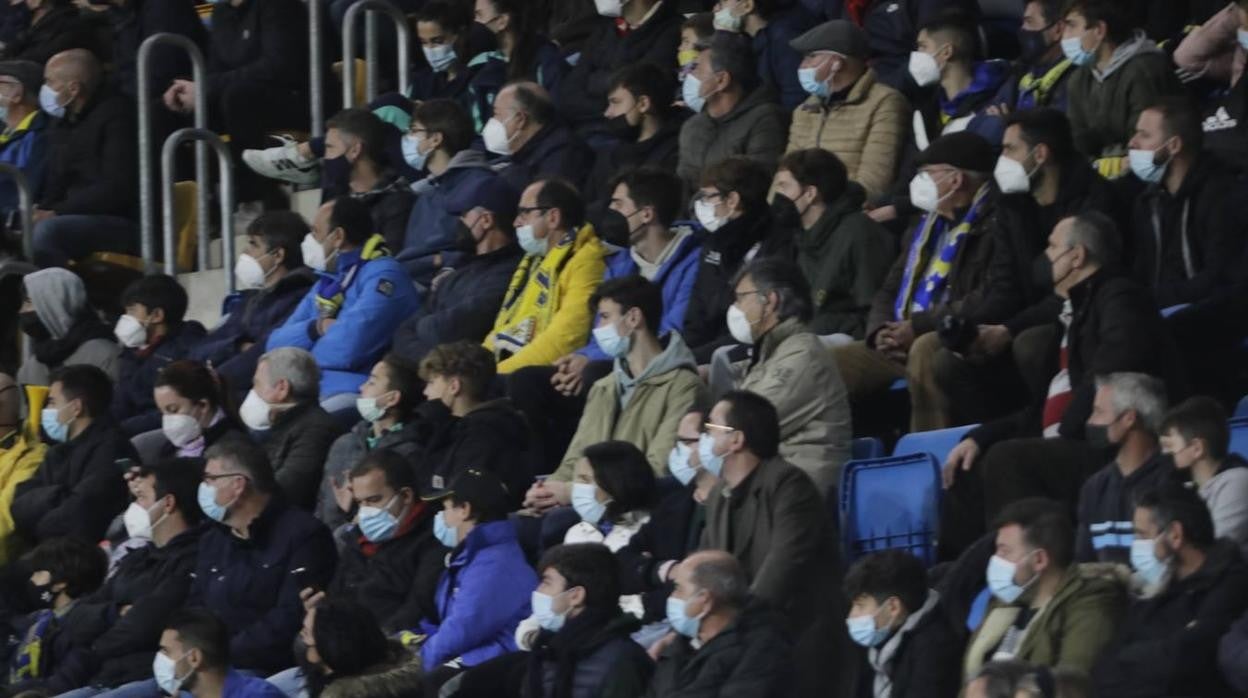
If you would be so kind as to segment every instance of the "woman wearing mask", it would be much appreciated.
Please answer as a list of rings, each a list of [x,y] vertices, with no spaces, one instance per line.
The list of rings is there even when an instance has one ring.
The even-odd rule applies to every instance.
[[[408,655],[399,644],[388,641],[377,621],[367,609],[355,602],[339,598],[325,598],[323,594],[309,598],[305,603],[305,620],[294,647],[298,669],[281,673],[268,680],[284,689],[302,689],[307,697],[372,695],[368,690],[384,683],[389,695],[419,695],[422,678],[420,663]]]
[[[183,359],[169,364],[158,373],[154,389],[154,399],[162,420],[161,430],[168,442],[161,448],[160,460],[174,457],[187,458],[199,458],[209,446],[226,437],[245,437],[232,416],[225,394],[225,387],[216,373],[206,365]]]
[[[491,117],[494,98],[504,85],[520,80],[534,80],[553,95],[569,66],[556,46],[540,32],[537,25],[542,19],[541,15],[532,11],[527,0],[475,0],[474,20],[494,34],[498,49],[473,58],[473,62],[482,64],[468,86],[476,131],[480,131]]]
[[[565,534],[564,543],[601,542],[614,552],[624,547],[635,533],[650,519],[650,510],[655,503],[657,492],[654,474],[644,454],[633,444],[622,441],[610,441],[588,446],[575,467],[571,498],[573,507],[582,520]]]

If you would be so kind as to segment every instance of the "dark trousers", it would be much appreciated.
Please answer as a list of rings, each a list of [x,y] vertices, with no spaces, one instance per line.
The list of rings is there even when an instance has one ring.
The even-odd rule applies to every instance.
[[[139,254],[139,224],[128,218],[106,215],[58,215],[35,224],[33,235],[33,263],[41,268],[54,267],[66,267],[71,260],[80,259],[96,252],[108,251],[134,255]]]
[[[1043,325],[1022,332],[1001,355],[984,359],[966,358],[942,347],[932,359],[932,369],[935,381],[951,406],[953,424],[972,424],[990,421],[1022,408],[1030,400],[1047,393],[1047,386],[1054,373],[1052,345],[1056,332],[1053,325]]]
[[[574,435],[584,408],[589,386],[612,371],[613,363],[609,361],[595,361],[588,364],[583,371],[582,389],[577,395],[567,396],[556,390],[550,382],[556,371],[553,366],[536,366],[519,369],[507,377],[507,393],[517,408],[524,413],[532,427],[534,462],[538,474],[546,474],[554,471],[561,462]]]

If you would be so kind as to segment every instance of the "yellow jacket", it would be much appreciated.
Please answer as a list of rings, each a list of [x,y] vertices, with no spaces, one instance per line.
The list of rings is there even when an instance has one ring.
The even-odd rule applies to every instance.
[[[503,375],[528,366],[549,365],[557,359],[582,347],[587,342],[592,314],[587,304],[604,277],[606,250],[590,225],[586,224],[573,236],[570,232],[542,258],[526,254],[514,273],[493,328],[483,344],[499,358],[498,372]]]
[[[29,409],[28,419],[20,432],[0,443],[0,567],[20,556],[19,542],[14,533],[14,522],[9,512],[17,486],[32,477],[43,462],[47,447],[39,439],[39,423],[41,411],[47,395],[47,388],[40,386],[26,386]]]

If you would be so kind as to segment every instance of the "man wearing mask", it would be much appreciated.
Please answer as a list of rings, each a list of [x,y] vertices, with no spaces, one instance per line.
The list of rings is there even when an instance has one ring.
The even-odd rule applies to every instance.
[[[979,4],[974,0],[850,0],[844,3],[836,2],[836,11],[842,12],[845,18],[862,27],[867,34],[873,66],[884,83],[904,93],[908,98],[913,99],[922,92],[908,73],[908,61],[914,48],[919,29],[934,18],[955,8],[971,16],[978,16]],[[834,17],[833,11],[827,11],[827,17]],[[802,0],[808,4],[819,0]],[[824,5],[831,5],[830,0],[824,0]]]
[[[341,197],[320,206],[311,231],[304,238],[301,249],[305,264],[321,274],[320,279],[282,326],[271,333],[266,344],[267,351],[282,347],[297,347],[311,352],[322,372],[321,396],[328,410],[349,409],[354,403],[358,388],[366,378],[366,371],[380,358],[390,343],[394,327],[417,310],[418,298],[409,277],[391,256],[383,238],[374,232],[373,221],[366,205],[348,197]]]
[[[481,133],[486,150],[499,157],[491,164],[513,189],[521,191],[542,178],[562,178],[579,186],[593,164],[593,152],[559,120],[569,118],[566,113],[557,112],[548,92],[536,83],[522,81],[509,84],[499,92],[493,104],[493,115]],[[565,84],[559,93],[566,94],[568,90]],[[599,53],[592,50],[586,57]]]
[[[326,201],[338,195],[347,195],[366,206],[371,214],[374,231],[383,237],[387,245],[397,249],[403,242],[407,221],[414,202],[414,197],[407,181],[395,173],[389,164],[385,146],[392,133],[392,126],[367,109],[349,108],[336,114],[326,123],[325,148],[325,178],[333,177],[336,171],[341,174],[346,189],[337,192],[327,185],[324,189]]]
[[[16,375],[18,384],[45,386],[49,384],[50,372],[65,365],[86,364],[97,366],[115,380],[119,374],[121,349],[107,326],[102,323],[89,304],[83,280],[72,272],[58,267],[27,274],[22,280],[23,301],[19,311],[19,326],[31,342],[32,355],[23,362]]]
[[[1090,674],[1097,695],[1174,695],[1235,696],[1217,668],[1217,643],[1248,605],[1243,589],[1248,588],[1248,570],[1233,543],[1216,540],[1207,506],[1195,491],[1173,484],[1144,495],[1134,511],[1135,540],[1130,554],[1136,578],[1143,586],[1143,593],[1131,604],[1122,627]]]
[[[959,132],[937,138],[918,158],[919,172],[910,183],[911,201],[925,213],[918,221],[876,295],[867,317],[865,339],[833,350],[851,400],[856,402],[888,390],[897,379],[908,378],[911,402],[911,431],[934,429],[947,408],[929,376],[925,365],[941,346],[936,331],[943,317],[957,312],[965,300],[984,285],[992,248],[992,220],[997,198],[990,180],[997,156],[989,143],[973,133]]]
[[[282,698],[285,694],[274,685],[260,678],[237,671],[231,664],[231,655],[239,656],[239,650],[231,640],[228,626],[209,610],[190,609],[177,611],[166,622],[151,669],[154,680],[150,682],[152,691],[165,695],[189,695],[193,698],[232,698],[236,696],[247,696],[251,698]]]
[[[500,177],[491,175],[473,188],[458,189],[446,202],[446,211],[456,217],[456,247],[464,257],[453,265],[443,264],[419,310],[400,324],[393,339],[393,352],[413,361],[421,361],[436,345],[463,340],[481,342],[486,338],[500,307],[512,276],[524,253],[517,243],[513,225],[519,194]]]
[[[1230,539],[1243,550],[1248,550],[1248,463],[1242,455],[1229,452],[1230,437],[1225,409],[1214,399],[1200,395],[1183,402],[1166,415],[1162,427],[1162,447],[1173,459],[1175,469],[1190,472],[1193,485],[1210,510],[1216,537]]]
[[[1159,379],[1144,374],[1123,372],[1099,378],[1087,429],[1104,431],[1106,440],[1115,447],[1114,459],[1087,479],[1079,495],[1076,558],[1079,562],[1106,562],[1128,564],[1133,532],[1132,517],[1135,503],[1142,494],[1174,478],[1174,467],[1159,447],[1158,434],[1166,405],[1165,386]]]
[[[1076,66],[1063,53],[1061,42],[1064,30],[1061,0],[1028,0],[1025,5],[1018,38],[1021,51],[1010,80],[1004,85],[999,96],[998,110],[1005,114],[1043,108],[1052,108],[1065,111],[1067,104],[1067,83]]]
[[[795,38],[812,27],[818,19],[799,3],[787,3],[774,0],[720,0],[715,6],[713,21],[715,30],[742,34],[750,38],[752,51],[757,58],[757,72],[763,83],[779,96],[779,101],[786,111],[798,106],[807,96],[799,79],[798,68],[803,52],[791,45]]]
[[[849,179],[862,185],[872,202],[892,190],[909,124],[910,106],[900,93],[883,83],[867,61],[871,56],[865,32],[848,20],[834,20],[816,27],[789,42],[793,49],[804,55],[797,73],[803,89],[810,97],[793,111],[786,152],[815,148],[828,150],[844,163]]]
[[[112,395],[112,381],[99,369],[88,364],[63,367],[52,374],[47,403],[41,412],[41,426],[52,445],[34,476],[17,486],[10,509],[16,532],[28,542],[37,543],[51,538],[74,537],[94,544],[104,538],[110,522],[126,508],[126,487],[116,463],[120,459],[137,459],[128,438],[118,429],[109,407]]]
[[[963,665],[963,677],[974,677],[987,662],[1018,659],[1031,664],[1089,672],[1121,621],[1126,605],[1126,588],[1113,574],[1098,576],[1074,563],[1074,532],[1070,519],[1060,504],[1040,499],[1020,500],[1003,510],[997,522],[996,551],[988,564],[986,578],[992,597],[980,627],[969,638]]]

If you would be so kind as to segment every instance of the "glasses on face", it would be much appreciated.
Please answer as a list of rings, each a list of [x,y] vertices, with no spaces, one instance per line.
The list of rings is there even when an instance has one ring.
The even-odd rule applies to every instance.
[[[735,292],[734,293],[734,302],[738,302],[744,298],[753,295],[763,295],[767,292],[759,289],[752,290]]]
[[[211,484],[220,479],[231,477],[241,477],[245,479],[249,479],[248,476],[242,473],[229,473],[213,474],[205,473],[202,477],[203,481]]]
[[[724,194],[720,191],[704,192],[699,191],[694,197],[693,202],[702,202],[715,203],[724,198]]]
[[[737,431],[737,429],[726,425],[717,424],[709,421],[703,424],[703,433],[709,433],[713,432],[725,434],[731,433]]]

